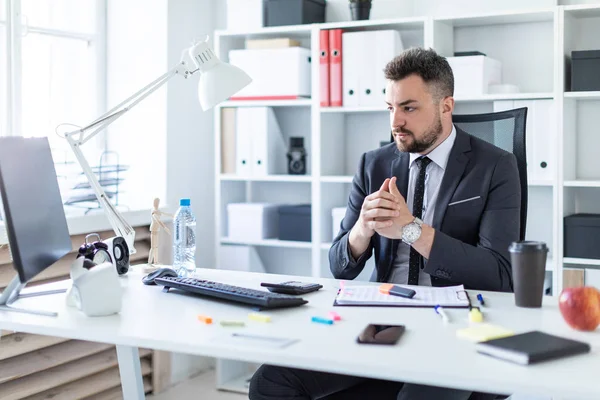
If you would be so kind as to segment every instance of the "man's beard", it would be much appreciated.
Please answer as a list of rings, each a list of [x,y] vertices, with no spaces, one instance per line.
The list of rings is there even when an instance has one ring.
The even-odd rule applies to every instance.
[[[441,134],[443,129],[439,113],[436,119],[432,124],[425,132],[422,138],[417,140],[413,132],[404,128],[394,129],[393,133],[394,135],[400,132],[409,135],[413,140],[409,143],[402,142],[395,138],[396,145],[400,151],[412,153],[421,153],[425,152],[433,146]]]

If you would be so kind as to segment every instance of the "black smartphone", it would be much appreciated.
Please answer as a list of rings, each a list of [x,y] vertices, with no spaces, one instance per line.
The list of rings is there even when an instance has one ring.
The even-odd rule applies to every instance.
[[[391,345],[396,344],[406,329],[404,325],[392,325],[370,324],[357,336],[357,342],[360,344],[368,344]]]
[[[288,282],[277,283],[279,284],[271,283],[261,283],[261,286],[265,287],[272,292],[285,294],[298,295],[309,293],[321,289],[323,286],[319,284],[311,283],[306,283],[295,281],[286,281]]]

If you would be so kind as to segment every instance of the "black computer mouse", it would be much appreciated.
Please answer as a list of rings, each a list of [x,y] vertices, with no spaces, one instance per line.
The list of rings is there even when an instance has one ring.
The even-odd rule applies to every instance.
[[[164,267],[165,268],[160,268],[157,270],[143,277],[142,282],[146,285],[156,285],[155,281],[153,280],[157,278],[168,277],[177,277],[178,275],[176,271],[170,268]]]

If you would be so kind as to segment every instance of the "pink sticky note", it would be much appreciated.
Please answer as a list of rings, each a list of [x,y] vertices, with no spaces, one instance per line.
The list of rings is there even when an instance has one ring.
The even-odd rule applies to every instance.
[[[329,318],[335,321],[339,321],[341,320],[341,316],[335,312],[332,311],[328,313]]]

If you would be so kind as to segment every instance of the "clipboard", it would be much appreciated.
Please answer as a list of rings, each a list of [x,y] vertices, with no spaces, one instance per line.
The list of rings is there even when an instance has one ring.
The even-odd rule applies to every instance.
[[[447,287],[413,286],[407,285],[398,285],[415,290],[416,294],[413,298],[409,299],[397,296],[383,294],[379,292],[379,286],[371,285],[358,285],[356,286],[348,286],[339,289],[332,306],[343,307],[403,307],[432,308],[439,305],[445,308],[469,308],[470,302],[463,285]]]

